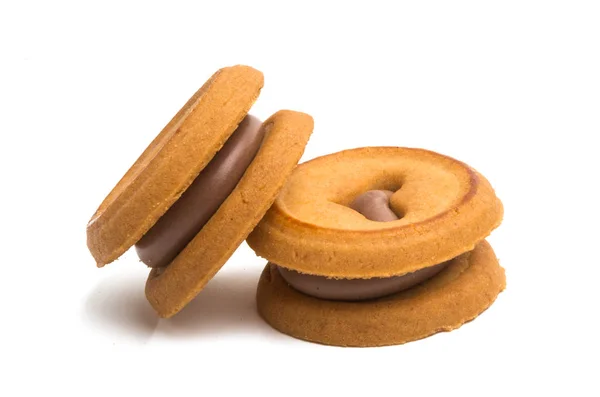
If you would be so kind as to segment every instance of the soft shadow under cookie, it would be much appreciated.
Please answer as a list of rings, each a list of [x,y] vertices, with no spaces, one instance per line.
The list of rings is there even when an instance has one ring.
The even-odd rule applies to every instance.
[[[105,279],[97,285],[95,289],[90,293],[84,307],[85,320],[97,331],[103,331],[113,336],[122,335],[144,342],[148,340],[154,333],[160,320],[144,296],[143,277],[125,276],[121,275]]]
[[[249,270],[230,270],[224,269],[215,276],[189,305],[184,308],[179,314],[169,319],[161,320],[160,332],[173,336],[199,337],[239,333],[267,333],[275,335],[280,334],[273,331],[258,315],[255,302],[256,288],[260,274],[260,268]]]

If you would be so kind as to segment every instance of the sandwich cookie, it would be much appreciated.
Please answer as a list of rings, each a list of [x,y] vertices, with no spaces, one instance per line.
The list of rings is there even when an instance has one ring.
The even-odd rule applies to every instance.
[[[88,224],[87,229],[88,248],[100,267],[112,262],[134,245],[141,261],[152,268],[146,286],[146,297],[161,317],[170,317],[182,309],[211,279],[260,220],[272,203],[301,157],[313,128],[313,119],[307,114],[285,110],[277,112],[263,123],[247,113],[257,98],[263,85],[263,73],[246,66],[236,66],[218,70],[190,99],[153,141],[104,200]]]
[[[438,332],[451,330],[474,318],[490,306],[505,286],[505,276],[490,245],[484,240],[502,221],[503,207],[490,184],[481,174],[457,160],[427,150],[392,147],[351,149],[318,158],[298,166],[272,207],[247,240],[256,253],[269,261],[259,281],[257,296],[258,311],[267,322],[280,331],[298,338],[325,344],[344,346],[375,346],[399,344],[426,337]]]

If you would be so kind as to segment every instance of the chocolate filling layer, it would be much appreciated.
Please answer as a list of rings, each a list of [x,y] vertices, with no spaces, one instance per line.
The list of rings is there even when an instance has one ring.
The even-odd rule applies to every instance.
[[[253,116],[247,115],[221,149],[182,195],[143,237],[137,243],[135,247],[140,260],[150,267],[163,267],[168,265],[185,247],[189,243],[208,221],[234,189],[259,150],[264,136],[264,130],[260,128],[262,124],[260,120]]]
[[[304,274],[277,266],[279,271],[286,282],[295,289],[308,295],[323,299],[350,301],[358,301],[382,297],[408,289],[434,276],[446,267],[447,263],[445,262],[440,264],[421,269],[411,273],[387,278],[355,279],[332,279],[322,276]],[[364,193],[356,198],[349,207],[364,215],[369,220],[384,222],[400,219],[390,208],[389,201],[393,192],[385,190],[372,190]]]

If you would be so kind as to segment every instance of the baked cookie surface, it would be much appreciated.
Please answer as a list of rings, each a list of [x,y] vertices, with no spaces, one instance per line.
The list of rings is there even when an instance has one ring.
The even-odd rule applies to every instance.
[[[244,240],[260,220],[273,202],[302,155],[313,129],[313,118],[305,113],[283,110],[276,113],[263,123],[262,128],[266,129],[266,136],[258,153],[233,191],[216,212],[180,254],[165,269],[152,269],[146,285],[146,297],[161,317],[169,317],[175,314],[192,299],[216,273]]]
[[[344,302],[320,299],[309,296],[295,290],[286,283],[274,265],[268,263],[260,278],[257,291],[257,307],[262,318],[274,328],[296,338],[328,345],[366,347],[402,344],[423,338],[442,331],[450,331],[475,318],[492,304],[500,292],[506,287],[505,270],[500,266],[490,245],[484,239],[472,250],[453,259],[443,271],[436,276],[413,288],[387,297],[359,302]]]
[[[258,96],[263,85],[263,73],[248,66],[239,65],[220,69],[196,92],[151,143],[103,201],[87,225],[87,245],[99,268],[113,261],[134,245],[140,260],[151,269],[146,285],[146,298],[161,317],[170,317],[177,313],[203,288],[243,241],[269,208],[302,155],[313,129],[313,118],[307,114],[288,110],[279,111],[263,123],[248,112]]]
[[[387,277],[408,273],[449,260],[471,249],[501,223],[503,212],[503,206],[488,181],[480,174],[462,162],[428,150],[394,147],[368,147],[348,150],[320,157],[298,166],[272,207],[247,240],[257,254],[280,266],[304,273],[337,278],[360,278]],[[390,207],[401,218],[390,222],[374,222],[349,207],[349,203],[361,193],[373,189],[382,189],[394,192],[390,199]]]
[[[248,112],[260,93],[264,80],[262,72],[247,66],[238,65],[219,70],[196,92],[156,137],[100,205],[87,227],[87,245],[98,266],[102,267],[118,258],[142,237],[183,193],[224,144]]]

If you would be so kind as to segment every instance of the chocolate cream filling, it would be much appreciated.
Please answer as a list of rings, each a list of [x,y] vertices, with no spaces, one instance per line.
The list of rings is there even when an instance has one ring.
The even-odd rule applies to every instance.
[[[333,279],[322,276],[304,274],[278,266],[278,270],[286,282],[295,289],[306,294],[322,299],[349,301],[358,301],[378,298],[408,289],[434,276],[446,267],[447,261],[440,264],[424,268],[411,273],[387,278],[355,279]],[[360,213],[368,219],[381,222],[393,221],[400,218],[390,208],[389,202],[393,192],[386,190],[371,190],[360,195],[348,206]]]
[[[168,265],[185,247],[196,235],[209,220],[234,189],[259,150],[264,137],[264,130],[260,128],[262,124],[260,120],[253,116],[247,115],[221,149],[214,157],[182,195],[137,243],[135,247],[140,260],[150,267],[163,267]]]

